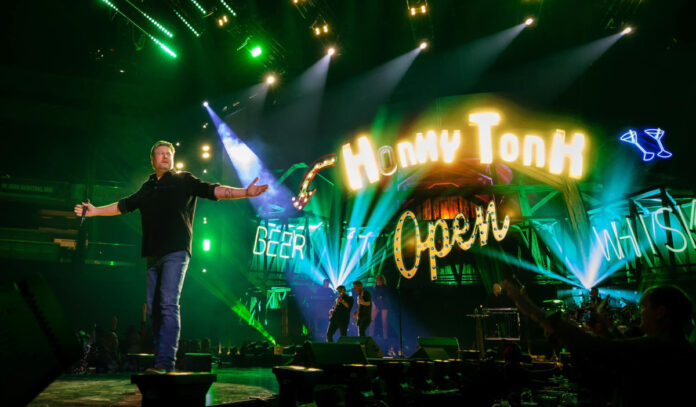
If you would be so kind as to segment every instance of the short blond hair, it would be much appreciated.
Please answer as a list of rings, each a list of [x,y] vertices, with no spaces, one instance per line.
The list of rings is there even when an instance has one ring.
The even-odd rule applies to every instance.
[[[159,140],[161,141],[158,141],[152,146],[150,155],[152,156],[150,157],[154,157],[154,153],[157,148],[161,146],[167,146],[171,151],[173,156],[175,153],[175,149],[173,144],[169,142],[164,140]]]

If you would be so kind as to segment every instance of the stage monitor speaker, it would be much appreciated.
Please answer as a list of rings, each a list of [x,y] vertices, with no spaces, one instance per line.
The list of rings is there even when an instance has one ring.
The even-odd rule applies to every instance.
[[[455,359],[459,357],[459,345],[457,337],[419,337],[418,339],[419,347],[411,357],[412,358],[437,359]]]
[[[374,340],[373,338],[368,336],[364,337],[356,336],[343,336],[338,339],[338,343],[356,343],[360,345],[368,358],[380,358],[384,357],[383,352],[379,346]]]
[[[338,366],[345,364],[367,364],[367,357],[362,347],[356,343],[335,343],[315,342],[307,341],[302,348],[302,349],[294,360],[292,364],[300,364],[307,367],[328,368]]]
[[[82,351],[75,334],[66,319],[58,302],[47,283],[41,276],[22,281],[0,284],[0,358],[2,364],[0,371],[0,392],[4,406],[26,405],[59,376],[68,367],[81,357]]]

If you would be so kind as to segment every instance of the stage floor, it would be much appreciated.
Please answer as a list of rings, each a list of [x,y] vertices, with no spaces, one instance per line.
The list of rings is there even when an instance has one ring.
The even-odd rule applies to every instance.
[[[27,406],[34,407],[63,406],[141,406],[141,395],[136,385],[130,383],[130,373],[114,373],[112,374],[98,374],[82,376],[68,375],[61,376]],[[213,370],[217,375],[217,381],[213,384],[206,397],[206,405],[214,405],[246,400],[250,398],[262,398],[269,397],[278,392],[278,384],[270,368],[226,368]]]

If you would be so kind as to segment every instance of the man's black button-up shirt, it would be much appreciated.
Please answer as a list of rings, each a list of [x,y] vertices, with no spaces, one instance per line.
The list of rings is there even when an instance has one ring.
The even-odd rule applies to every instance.
[[[214,189],[220,184],[212,184],[202,181],[188,172],[182,172],[168,171],[158,180],[154,173],[149,178],[136,193],[118,202],[118,209],[123,214],[140,209],[142,224],[142,257],[160,257],[169,253],[185,250],[191,255],[192,229],[197,197],[216,200]]]

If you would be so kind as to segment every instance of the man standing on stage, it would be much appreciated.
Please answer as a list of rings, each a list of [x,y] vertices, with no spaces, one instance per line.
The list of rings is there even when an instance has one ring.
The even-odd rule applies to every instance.
[[[345,286],[342,285],[337,287],[338,295],[336,302],[330,312],[330,321],[328,329],[326,333],[326,338],[328,342],[333,342],[333,337],[336,331],[339,330],[341,336],[346,336],[348,325],[350,321],[350,310],[352,309],[354,301],[353,298],[347,295]]]
[[[248,198],[259,196],[268,189],[268,185],[256,185],[258,177],[245,189],[223,186],[202,181],[188,172],[176,172],[173,168],[175,150],[173,145],[166,141],[158,141],[153,146],[150,153],[152,166],[155,171],[136,193],[104,207],[96,207],[89,203],[77,204],[74,209],[76,215],[81,216],[86,208],[86,217],[99,216],[113,216],[140,210],[142,222],[142,256],[147,259],[147,300],[148,312],[151,316],[155,350],[155,368],[148,370],[152,373],[173,372],[180,333],[180,317],[179,300],[191,253],[192,229],[197,197],[213,200]]]
[[[358,326],[359,336],[365,336],[365,333],[371,322],[372,312],[372,298],[370,292],[364,289],[361,281],[355,281],[353,284],[353,288],[358,298],[358,308],[354,315],[356,319],[356,325]]]

